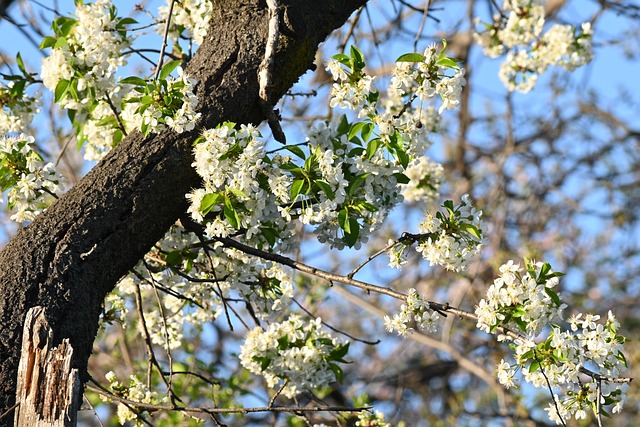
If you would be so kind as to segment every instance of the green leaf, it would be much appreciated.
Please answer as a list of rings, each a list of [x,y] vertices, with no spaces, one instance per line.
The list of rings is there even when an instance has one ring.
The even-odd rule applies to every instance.
[[[305,181],[301,179],[296,179],[293,183],[290,190],[291,196],[292,201],[295,201],[298,196],[301,192],[304,186],[305,182]]]
[[[355,147],[349,151],[348,156],[348,157],[353,158],[360,156],[364,153],[365,153],[365,150],[361,147]]]
[[[70,34],[71,30],[76,26],[78,21],[72,18],[66,17],[61,17],[57,19],[61,21],[58,22],[61,23],[60,28],[60,35],[65,36],[65,37]],[[65,40],[65,45],[66,43],[66,38]]]
[[[285,163],[281,165],[278,167],[282,170],[287,171],[295,175],[297,174],[301,174],[303,170],[302,169],[301,167],[292,163]]]
[[[400,56],[395,62],[423,62],[425,59],[424,55],[417,53],[408,53]]]
[[[355,176],[348,186],[347,191],[348,194],[351,198],[355,193],[357,189],[362,185],[368,176],[370,174],[366,173],[361,175]]]
[[[268,368],[272,361],[272,359],[267,357],[253,356],[253,360],[259,363],[262,371],[263,371]]]
[[[342,370],[337,364],[333,363],[329,363],[329,365],[334,374],[337,381],[341,383],[343,379],[344,375]]]
[[[460,229],[473,236],[477,239],[480,240],[482,239],[480,230],[475,226],[471,224],[467,223],[461,223],[460,225]]]
[[[229,191],[235,196],[239,199],[248,199],[249,197],[248,195],[241,190],[237,188],[230,188]]]
[[[20,53],[18,53],[16,57],[16,63],[21,72],[26,76],[27,74],[25,66]]]
[[[336,60],[344,65],[349,66],[350,62],[350,58],[347,55],[340,53],[339,54],[333,55],[331,58]]]
[[[148,83],[147,82],[146,80],[136,76],[130,76],[120,80],[120,84],[129,84],[137,86],[144,86]]]
[[[540,362],[536,361],[533,361],[529,367],[528,371],[531,373],[539,370],[541,365],[540,366]]]
[[[231,201],[227,198],[225,198],[225,204],[223,209],[225,217],[231,226],[235,229],[240,229],[240,220],[237,212],[235,208],[231,203]]]
[[[218,193],[209,193],[204,196],[202,200],[199,208],[203,215],[207,215],[221,200],[221,195]]]
[[[360,50],[356,47],[351,45],[350,49],[350,53],[352,60],[352,68],[354,72],[358,72],[360,71],[365,67],[364,56]]]
[[[365,124],[364,122],[359,122],[351,125],[351,127],[348,133],[347,139],[350,140],[353,138],[361,131]]]
[[[371,212],[377,212],[378,210],[378,208],[373,205],[369,203],[364,201],[360,201],[358,204],[368,211]]]
[[[42,41],[39,46],[39,49],[43,49],[48,48],[54,46],[57,40],[57,37],[47,36]]]
[[[329,357],[332,360],[337,361],[341,361],[341,363],[343,358],[348,352],[350,343],[336,347],[330,354]]]
[[[162,80],[166,80],[169,75],[179,66],[180,66],[181,62],[180,60],[176,60],[167,63],[163,66],[159,75],[159,79]]]
[[[279,235],[274,228],[268,227],[261,227],[260,229],[264,238],[265,238],[271,247],[273,247],[278,239]]]
[[[360,226],[358,222],[355,218],[348,218],[349,231],[345,230],[345,234],[344,239],[346,243],[349,247],[353,247],[357,241],[359,236]]]
[[[305,160],[306,157],[304,151],[298,146],[292,145],[288,145],[284,147],[284,148],[290,152],[303,160]]]
[[[325,194],[326,196],[329,200],[333,200],[335,196],[334,192],[332,191],[331,187],[327,182],[320,180],[316,180],[315,182]]]
[[[60,49],[68,45],[68,43],[66,37],[59,37],[56,41],[53,46],[54,49]]]
[[[381,144],[381,142],[380,138],[374,138],[368,142],[366,153],[366,157],[370,160],[375,154],[379,148]]]
[[[361,134],[364,141],[367,141],[371,136],[373,132],[374,127],[372,123],[368,122],[365,122],[363,127],[362,128]]]
[[[451,200],[446,200],[443,204],[442,206],[447,209],[450,213],[454,213],[454,208],[453,201]]]
[[[173,266],[177,266],[181,264],[183,259],[183,257],[181,251],[175,250],[177,251],[173,251],[166,255],[165,260],[169,265]]]
[[[556,306],[556,307],[560,307],[561,303],[561,302],[560,298],[556,292],[549,288],[545,287],[544,289],[546,293],[552,300]]]
[[[285,335],[277,339],[278,345],[278,349],[283,350],[290,348],[289,344],[289,340],[288,335]]]
[[[54,94],[55,94],[54,98],[55,102],[60,102],[65,96],[67,94],[70,83],[69,80],[65,80],[63,79],[58,82],[55,89]]]
[[[404,148],[395,151],[395,154],[397,159],[402,166],[402,167],[406,169],[408,165],[409,161],[409,157]]]
[[[348,212],[348,208],[345,206],[339,211],[338,218],[338,223],[341,228],[346,232],[344,233],[350,233],[350,225],[348,220],[349,218]]]
[[[410,178],[405,175],[406,174],[400,173],[394,173],[393,175],[396,179],[399,184],[407,184],[410,182]]]
[[[129,17],[124,17],[126,18],[121,18],[118,22],[119,25],[125,25],[136,24],[139,22],[134,19]]]
[[[454,69],[458,69],[460,68],[457,62],[447,57],[445,57],[440,59],[435,63],[440,66]]]
[[[23,97],[25,85],[26,85],[26,80],[22,79],[20,80],[15,80],[13,85],[10,90],[10,94],[12,98],[16,99],[20,99]]]
[[[350,125],[346,117],[346,115],[342,115],[337,129],[339,136],[348,132],[350,128]]]

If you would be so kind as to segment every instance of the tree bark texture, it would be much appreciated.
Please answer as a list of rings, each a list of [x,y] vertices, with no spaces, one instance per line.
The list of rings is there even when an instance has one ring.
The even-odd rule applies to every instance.
[[[87,361],[90,355],[104,298],[115,285],[186,210],[185,194],[200,183],[193,167],[191,144],[199,130],[180,135],[168,131],[143,137],[138,131],[130,134],[75,186],[25,229],[20,230],[0,253],[0,415],[14,404],[22,328],[27,311],[34,306],[46,307],[48,323],[53,331],[53,346],[68,338],[74,350],[73,365],[85,380]],[[265,119],[258,101],[258,69],[264,55],[268,24],[268,12],[264,0],[227,1],[213,0],[215,10],[208,36],[185,71],[197,80],[196,92],[202,117],[199,128],[210,128],[224,121],[240,123],[258,123]],[[289,0],[280,2],[280,35],[273,71],[273,85],[269,90],[270,102],[275,103],[312,66],[318,45],[335,29],[341,26],[353,11],[364,4],[367,0]],[[12,425],[5,416],[0,425]]]

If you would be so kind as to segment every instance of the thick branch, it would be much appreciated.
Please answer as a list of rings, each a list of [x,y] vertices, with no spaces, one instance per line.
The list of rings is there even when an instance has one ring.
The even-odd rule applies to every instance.
[[[84,372],[96,332],[103,299],[116,283],[164,233],[187,207],[184,194],[200,183],[192,167],[191,141],[198,135],[194,132],[180,135],[167,131],[144,139],[139,132],[132,133],[81,181],[28,227],[17,234],[0,254],[0,414],[11,407],[14,401],[22,323],[28,308],[39,305],[46,307],[50,325],[54,333],[54,345],[68,338],[74,349],[73,366]],[[226,120],[238,123],[260,122],[264,117],[258,101],[258,69],[264,55],[269,15],[263,2],[253,0],[241,2],[216,2],[210,33],[187,69],[187,73],[199,80],[196,90],[202,114],[201,126],[211,127]],[[291,0],[281,2],[286,18],[274,60],[271,96],[276,99],[284,94],[312,64],[317,46],[330,32],[344,23],[352,11],[362,5],[366,0],[328,1],[324,2]],[[0,425],[7,425],[7,419],[2,419]]]

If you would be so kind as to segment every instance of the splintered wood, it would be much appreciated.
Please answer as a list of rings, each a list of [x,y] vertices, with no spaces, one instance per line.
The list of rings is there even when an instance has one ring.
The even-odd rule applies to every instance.
[[[43,427],[76,426],[76,413],[81,396],[81,385],[76,369],[71,369],[71,362],[73,350],[67,339],[58,346],[51,349],[53,333],[49,327],[42,307],[34,307],[28,311],[25,321],[22,344],[21,359],[19,364],[17,392],[16,396],[17,406],[15,412],[15,426]]]

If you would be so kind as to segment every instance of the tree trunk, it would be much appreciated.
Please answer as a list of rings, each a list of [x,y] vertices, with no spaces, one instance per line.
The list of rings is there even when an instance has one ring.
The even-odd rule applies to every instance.
[[[45,315],[45,310],[41,307],[34,307],[27,312],[23,332],[21,358],[19,363],[17,392],[16,396],[17,404],[15,411],[15,426],[22,427],[64,427],[76,425],[77,411],[82,400],[82,389],[77,369],[71,368],[73,350],[66,338],[58,347],[51,347],[53,332],[49,327]]]
[[[46,307],[48,323],[53,332],[51,345],[55,346],[67,338],[74,350],[72,365],[85,381],[87,362],[97,330],[104,297],[166,231],[186,209],[185,193],[199,185],[199,179],[192,167],[191,145],[198,131],[178,135],[169,130],[144,138],[138,131],[130,134],[74,187],[29,226],[17,233],[0,254],[0,415],[14,405],[23,321],[28,310],[36,306]],[[258,100],[258,69],[264,54],[268,23],[268,15],[264,1],[254,0],[239,1],[214,1],[214,14],[208,36],[187,68],[187,73],[197,79],[196,95],[200,101],[201,128],[212,127],[221,122],[258,123],[264,119]],[[270,101],[275,102],[296,82],[301,74],[312,67],[317,46],[336,28],[342,25],[353,11],[364,4],[367,0],[289,0],[282,1],[280,35],[274,67],[273,85],[270,89]],[[11,425],[9,416],[0,420],[0,425]]]

